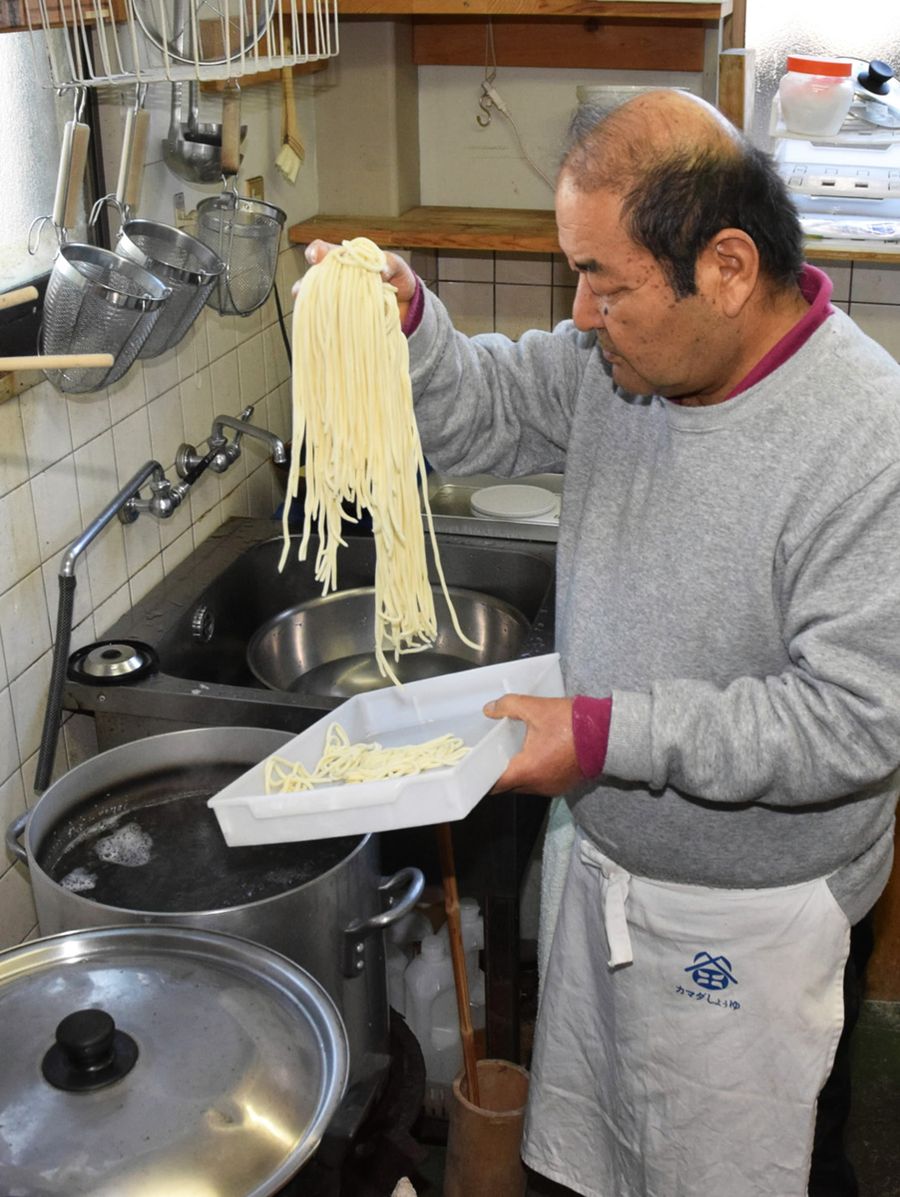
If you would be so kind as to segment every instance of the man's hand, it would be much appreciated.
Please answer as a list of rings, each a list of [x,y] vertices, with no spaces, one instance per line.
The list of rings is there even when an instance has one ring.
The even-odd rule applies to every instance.
[[[490,792],[495,793],[513,790],[551,797],[565,793],[584,780],[576,759],[572,726],[572,698],[539,698],[521,695],[508,695],[484,706],[484,713],[491,718],[509,717],[520,720],[526,724],[526,738],[523,748],[510,762],[506,770]]]
[[[417,282],[416,276],[406,261],[397,255],[386,252],[386,267],[381,276],[396,289],[401,323],[405,320],[408,306],[415,293]],[[306,261],[311,265],[317,264],[330,252],[337,247],[333,244],[320,240],[314,240],[306,247],[305,254]],[[295,297],[299,282],[294,284],[292,293]]]

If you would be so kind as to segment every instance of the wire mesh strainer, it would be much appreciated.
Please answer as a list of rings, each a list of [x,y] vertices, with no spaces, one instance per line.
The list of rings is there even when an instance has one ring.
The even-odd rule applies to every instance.
[[[110,352],[114,358],[113,366],[105,368],[50,370],[45,375],[56,388],[65,393],[83,393],[98,390],[120,379],[131,365],[150,333],[170,293],[169,287],[143,267],[108,250],[84,244],[68,244],[61,247],[53,266],[45,296],[42,333],[42,353],[73,353]]]
[[[151,358],[177,345],[184,337],[202,309],[225,266],[219,256],[204,243],[180,230],[155,221],[135,219],[125,222],[119,233],[116,250],[119,254],[143,267],[157,277],[171,289],[171,294],[138,354],[140,358]]]
[[[209,294],[208,304],[222,314],[247,316],[261,306],[269,296],[275,279],[280,237],[287,216],[282,210],[264,201],[245,198],[233,192],[224,192],[220,195],[202,200],[197,209],[199,239],[216,252],[225,263],[225,269]]]

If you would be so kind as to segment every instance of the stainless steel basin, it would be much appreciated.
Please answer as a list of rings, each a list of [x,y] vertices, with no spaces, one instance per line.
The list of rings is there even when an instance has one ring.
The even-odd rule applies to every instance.
[[[375,587],[362,587],[309,600],[275,616],[252,635],[247,650],[248,665],[256,677],[271,689],[344,698],[392,684],[379,670],[374,648],[376,632]],[[439,587],[433,587],[438,633],[432,647],[391,659],[391,667],[402,683],[513,659],[517,654],[531,625],[522,613],[501,599],[457,587],[448,589],[462,631],[478,648],[466,644],[456,633],[445,598]]]
[[[317,542],[312,540],[305,562],[300,562],[292,550],[281,574],[277,567],[283,544],[279,536],[249,547],[196,596],[196,600],[155,644],[163,671],[178,677],[255,687],[272,684],[255,675],[246,658],[251,638],[270,621],[299,606],[321,599],[321,584],[313,576]],[[530,627],[552,582],[552,564],[514,545],[504,552],[469,541],[443,542],[441,547],[441,562],[449,586],[478,593],[513,610],[518,616],[488,619],[483,611],[478,617],[487,635],[498,639],[486,646],[486,653],[496,653],[483,661],[471,660],[468,666],[517,657],[524,635],[515,640],[510,628]],[[348,537],[339,557],[338,572],[339,594],[374,585],[375,558],[374,541],[369,537]],[[370,622],[368,633],[360,632],[360,651],[371,652],[375,634]],[[340,620],[362,618],[361,608],[332,611]],[[330,641],[334,635],[327,622],[317,622],[317,630]],[[335,659],[327,643],[318,649],[319,660]],[[325,621],[328,604],[316,609]],[[286,649],[296,661],[298,650]],[[291,685],[276,688],[293,690]]]
[[[352,612],[348,591],[366,590],[374,585],[375,554],[372,537],[348,535],[338,561],[339,598],[323,601],[314,573],[317,545],[313,537],[306,562],[296,560],[297,537],[281,574],[277,568],[283,542],[273,521],[234,518],[213,534],[105,634],[113,641],[135,640],[151,647],[158,657],[158,670],[131,680],[69,678],[64,699],[67,709],[93,713],[101,749],[144,736],[179,728],[228,724],[299,732],[348,697],[378,680],[370,658],[375,640],[363,629],[366,617]],[[555,546],[551,543],[440,534],[441,561],[449,588],[460,593],[464,625],[483,650],[469,657],[464,646],[441,637],[434,654],[404,658],[417,677],[550,651],[554,648],[553,589]],[[300,608],[317,621],[316,631],[291,644],[285,631],[269,651],[270,664],[286,671],[271,675],[248,664],[248,645],[277,619]]]

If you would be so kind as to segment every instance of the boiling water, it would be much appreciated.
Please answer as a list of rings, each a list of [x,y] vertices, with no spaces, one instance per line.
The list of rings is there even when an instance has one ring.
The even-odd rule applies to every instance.
[[[52,879],[70,891],[112,907],[151,912],[195,912],[234,907],[271,897],[309,882],[345,859],[359,842],[358,835],[303,843],[228,848],[213,814],[206,806],[207,799],[244,770],[224,770],[201,789],[185,791],[172,775],[141,781],[139,794],[129,793],[127,787],[86,802],[50,833],[38,852],[39,863]]]

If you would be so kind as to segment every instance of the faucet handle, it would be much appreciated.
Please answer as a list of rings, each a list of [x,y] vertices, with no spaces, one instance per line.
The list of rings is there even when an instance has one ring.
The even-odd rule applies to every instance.
[[[203,457],[194,445],[186,443],[182,443],[176,452],[174,464],[178,476],[183,479],[201,463]]]

